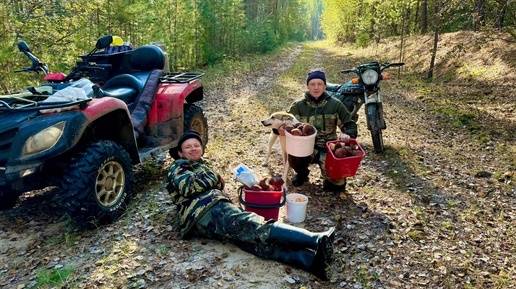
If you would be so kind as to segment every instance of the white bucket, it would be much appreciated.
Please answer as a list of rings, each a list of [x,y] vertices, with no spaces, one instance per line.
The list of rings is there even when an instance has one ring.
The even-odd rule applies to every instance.
[[[293,156],[299,157],[303,157],[310,156],[314,151],[315,140],[317,132],[309,136],[296,136],[291,134],[287,131],[285,131],[286,139],[286,147],[287,153]]]
[[[287,209],[287,221],[294,223],[299,223],[304,221],[306,216],[306,212],[308,200],[308,197],[302,194],[295,193],[291,193],[286,195]]]

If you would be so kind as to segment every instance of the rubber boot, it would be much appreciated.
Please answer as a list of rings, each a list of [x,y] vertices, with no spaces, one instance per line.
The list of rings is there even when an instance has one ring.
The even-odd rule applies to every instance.
[[[332,227],[328,230],[324,232],[318,233],[314,233],[302,228],[300,228],[290,225],[277,222],[273,224],[269,233],[268,240],[269,242],[280,243],[300,248],[307,248],[312,249],[317,251],[325,248],[321,248],[327,246],[325,243],[327,240],[332,246],[334,239],[335,233],[335,229],[336,228]],[[328,239],[323,239],[324,236]]]
[[[300,186],[307,181],[308,181],[308,177],[310,172],[308,168],[312,160],[312,156],[304,157],[296,157],[289,154],[288,157],[289,166],[293,169],[296,173],[292,180],[292,185],[295,186]]]
[[[297,174],[292,178],[292,182],[291,180],[293,186],[299,186],[303,185],[307,180],[308,182],[308,175],[305,175]]]
[[[346,181],[343,182],[345,183],[341,185],[337,185],[333,183],[328,180],[324,180],[323,185],[323,190],[330,192],[337,193],[335,194],[345,192],[346,186]]]
[[[304,270],[313,274],[322,280],[328,280],[332,277],[333,248],[327,235],[320,238],[321,247],[316,251],[309,249],[300,249],[288,248],[279,246],[275,251],[272,259]]]

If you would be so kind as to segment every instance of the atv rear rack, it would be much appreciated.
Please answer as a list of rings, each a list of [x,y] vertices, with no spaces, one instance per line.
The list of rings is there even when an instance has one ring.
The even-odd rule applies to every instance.
[[[168,73],[159,79],[161,83],[187,83],[197,79],[203,76],[205,74],[203,73],[194,73],[187,72],[183,73]]]

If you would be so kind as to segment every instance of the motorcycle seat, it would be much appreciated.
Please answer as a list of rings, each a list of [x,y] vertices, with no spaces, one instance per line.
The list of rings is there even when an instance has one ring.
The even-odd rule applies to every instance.
[[[341,84],[337,84],[329,83],[327,81],[326,87],[326,91],[336,92],[342,85]]]

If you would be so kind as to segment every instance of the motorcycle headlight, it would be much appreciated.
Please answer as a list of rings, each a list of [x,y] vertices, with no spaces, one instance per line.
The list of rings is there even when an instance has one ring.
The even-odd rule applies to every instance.
[[[65,125],[65,121],[62,121],[54,125],[46,128],[32,136],[28,138],[24,145],[23,150],[23,155],[32,155],[44,151],[53,147],[59,140],[62,135]]]
[[[374,70],[370,69],[366,69],[362,74],[362,78],[363,82],[367,85],[375,84],[378,80],[378,73]]]

